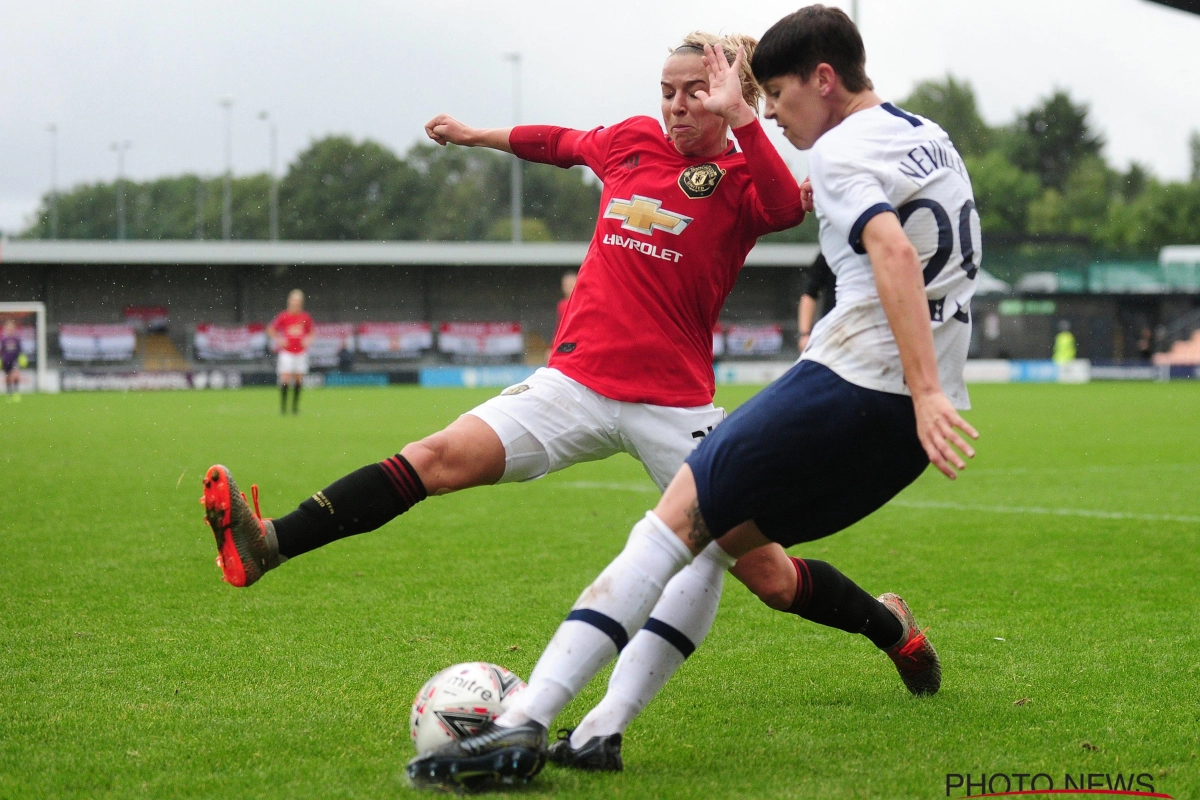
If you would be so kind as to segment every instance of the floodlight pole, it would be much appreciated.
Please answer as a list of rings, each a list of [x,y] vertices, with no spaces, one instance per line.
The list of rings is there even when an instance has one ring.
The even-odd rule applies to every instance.
[[[58,209],[57,171],[58,131],[56,123],[49,123],[45,129],[51,134],[51,184],[50,207],[50,239],[54,240],[58,238],[58,225],[59,221]]]
[[[512,243],[520,243],[522,239],[522,170],[521,159],[514,154],[511,163],[511,215]],[[513,66],[513,126],[520,125],[520,76],[521,54],[515,52],[503,55],[504,60],[511,62]]]
[[[218,102],[225,109],[225,135],[224,139],[225,161],[225,168],[223,190],[222,223],[222,237],[226,242],[232,239],[232,137],[231,114],[234,98],[230,96],[225,96]]]
[[[124,180],[125,154],[133,142],[127,140],[122,142],[113,142],[110,147],[117,155],[117,218],[118,240],[122,241],[126,239],[125,192]]]
[[[278,182],[276,169],[277,163],[277,125],[266,110],[259,113],[259,119],[269,122],[269,130],[270,162],[269,217],[269,237],[271,241],[279,241],[278,193]]]

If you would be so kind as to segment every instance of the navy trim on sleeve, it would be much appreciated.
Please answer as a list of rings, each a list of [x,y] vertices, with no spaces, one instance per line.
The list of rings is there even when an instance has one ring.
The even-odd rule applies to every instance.
[[[885,102],[880,105],[887,112],[899,118],[906,120],[914,127],[919,127],[924,124],[921,120],[898,108],[889,102]]]
[[[656,634],[678,649],[686,660],[695,650],[695,646],[685,634],[672,626],[658,619],[651,617],[644,626],[643,629]]]
[[[894,207],[888,203],[877,203],[866,210],[861,214],[852,226],[849,237],[849,243],[855,253],[862,255],[867,253],[862,243],[862,233],[867,223],[878,214],[889,212],[896,213]]]

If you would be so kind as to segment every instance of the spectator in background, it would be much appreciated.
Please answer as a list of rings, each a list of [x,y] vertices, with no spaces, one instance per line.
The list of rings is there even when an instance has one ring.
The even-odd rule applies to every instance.
[[[561,280],[561,288],[563,297],[557,304],[556,333],[564,317],[571,296],[577,281],[577,271],[568,271],[563,274]]]
[[[0,361],[5,377],[6,393],[10,394],[14,402],[20,399],[18,392],[20,373],[19,369],[23,360],[21,341],[16,329],[15,322],[10,318],[4,322],[3,333],[0,337]]]
[[[353,368],[354,358],[353,354],[347,345],[344,342],[342,347],[339,351],[337,356],[338,370],[342,373],[347,373],[351,372]]]
[[[1066,320],[1060,320],[1059,325],[1059,331],[1055,339],[1052,359],[1055,363],[1060,365],[1070,363],[1076,359],[1076,340],[1070,329],[1070,323]]]
[[[826,300],[822,313],[826,313],[836,304],[836,279],[822,253],[817,258],[802,278],[801,295],[798,312],[798,349],[802,352],[807,344],[814,324],[818,304],[824,294]]]
[[[1154,335],[1152,330],[1148,325],[1143,328],[1137,343],[1137,349],[1140,357],[1144,362],[1149,363],[1152,361],[1154,353]]]
[[[268,333],[278,350],[277,374],[281,389],[280,402],[280,414],[286,414],[287,406],[288,386],[292,386],[292,413],[297,415],[299,398],[304,377],[308,372],[308,350],[314,338],[314,324],[310,315],[303,310],[304,294],[300,289],[294,289],[288,294],[286,310],[279,313],[268,327]]]

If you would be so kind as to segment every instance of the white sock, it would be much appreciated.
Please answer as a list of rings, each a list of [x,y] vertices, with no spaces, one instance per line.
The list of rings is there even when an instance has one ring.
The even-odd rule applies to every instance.
[[[533,720],[548,727],[562,709],[618,651],[618,641],[623,646],[645,623],[669,580],[692,560],[691,552],[667,525],[649,511],[634,527],[623,551],[580,596],[567,620],[562,623],[540,658],[516,706],[497,719],[497,725],[509,727]]]
[[[702,642],[710,630],[718,608],[725,573],[736,561],[713,542],[669,582],[651,613],[647,626],[640,630],[621,654],[611,676],[605,697],[583,720],[571,737],[571,747],[580,747],[593,737],[622,733],[633,719],[641,712],[682,664],[690,652]]]

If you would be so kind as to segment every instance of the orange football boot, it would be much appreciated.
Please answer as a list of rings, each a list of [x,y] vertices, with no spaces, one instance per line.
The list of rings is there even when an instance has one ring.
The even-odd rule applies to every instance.
[[[912,613],[904,600],[894,593],[885,593],[878,598],[898,619],[903,627],[903,633],[898,643],[884,651],[891,658],[908,690],[915,695],[931,695],[938,692],[941,682],[941,669],[939,657],[923,631],[918,628]]]
[[[244,494],[240,492],[228,469],[222,465],[214,465],[207,471],[203,480],[204,493],[200,501],[205,507],[205,518],[215,537],[218,549],[217,564],[222,570],[224,580],[235,587],[247,587],[260,579],[265,572],[282,563],[272,520],[262,518],[259,510],[257,485],[251,486],[254,508],[252,513]]]

